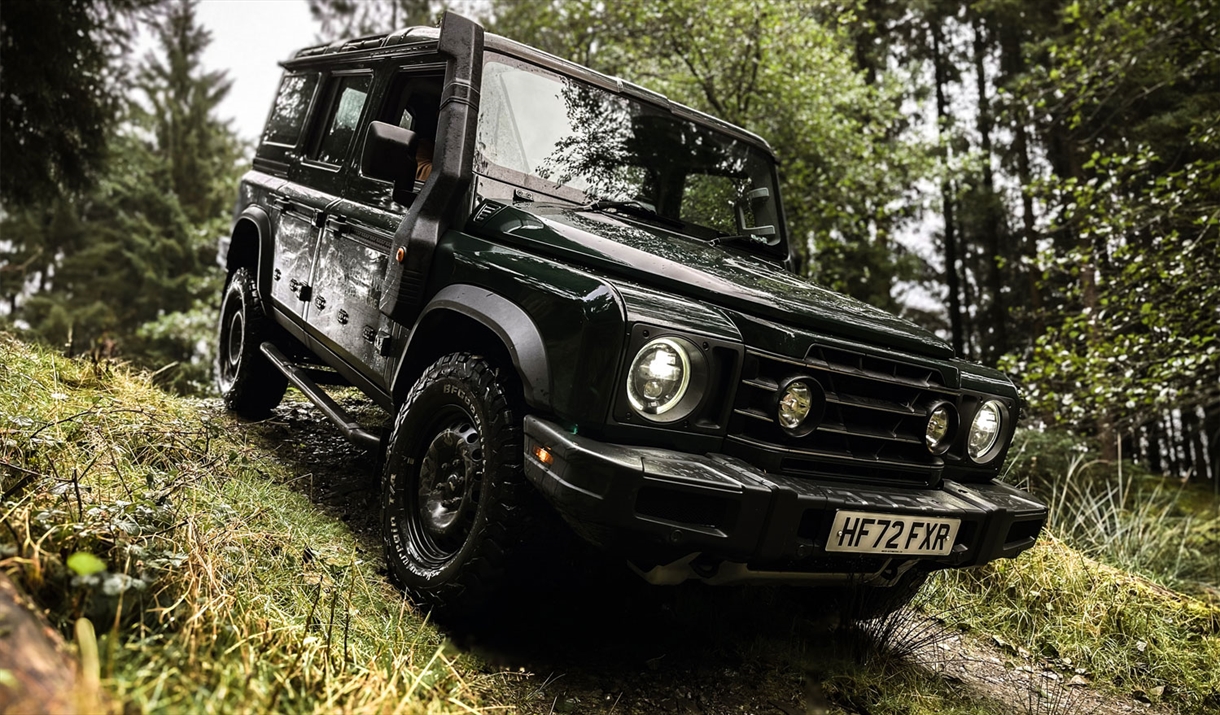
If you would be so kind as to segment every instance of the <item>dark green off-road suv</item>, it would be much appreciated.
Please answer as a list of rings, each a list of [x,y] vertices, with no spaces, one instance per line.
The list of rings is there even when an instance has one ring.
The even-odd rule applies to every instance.
[[[391,573],[413,596],[438,605],[474,606],[486,598],[526,531],[528,505],[549,503],[579,535],[624,558],[649,582],[860,584],[910,595],[930,570],[972,566],[1019,554],[1033,544],[1046,518],[1046,505],[995,479],[1016,427],[1020,399],[1010,380],[994,370],[958,360],[942,339],[908,322],[794,276],[774,156],[762,138],[640,88],[494,35],[461,16],[447,13],[440,29],[420,28],[304,49],[289,61],[252,166],[241,185],[233,231],[221,241],[219,259],[228,272],[220,320],[217,380],[229,408],[250,417],[268,414],[291,382],[314,401],[352,441],[386,454],[382,483],[383,534]],[[389,435],[361,427],[320,386],[354,385],[395,416]]]

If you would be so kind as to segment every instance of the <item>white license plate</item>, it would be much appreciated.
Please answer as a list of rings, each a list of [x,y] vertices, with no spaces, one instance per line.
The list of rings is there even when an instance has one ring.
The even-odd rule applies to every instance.
[[[884,514],[850,511],[837,511],[825,550],[832,552],[844,552],[907,555],[935,556],[948,555],[953,547],[961,519]]]

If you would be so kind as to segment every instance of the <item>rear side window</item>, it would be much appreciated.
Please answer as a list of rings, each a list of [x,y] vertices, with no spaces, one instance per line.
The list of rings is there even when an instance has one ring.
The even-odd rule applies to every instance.
[[[315,157],[319,162],[335,165],[341,164],[356,133],[372,79],[370,75],[353,75],[336,77],[337,86],[333,95],[333,100],[320,136]]]
[[[286,74],[283,78],[263,135],[263,142],[294,146],[300,137],[305,117],[318,83],[318,76],[315,72],[307,74]]]

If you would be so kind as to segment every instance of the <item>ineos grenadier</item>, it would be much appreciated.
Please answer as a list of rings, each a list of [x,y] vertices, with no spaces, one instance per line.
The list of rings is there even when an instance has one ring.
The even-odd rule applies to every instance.
[[[229,273],[221,308],[216,376],[227,407],[249,417],[266,416],[293,383],[355,443],[383,453],[382,528],[390,572],[414,596],[436,605],[475,607],[488,597],[520,537],[528,503],[549,504],[584,538],[622,557],[648,582],[855,584],[910,595],[932,570],[973,566],[1016,556],[1033,544],[1047,516],[1044,503],[996,479],[1019,418],[1020,397],[1003,373],[958,359],[943,339],[909,322],[795,276],[774,155],[761,137],[646,90],[495,35],[450,12],[439,29],[419,27],[304,49],[289,59],[250,171],[242,179],[232,233],[221,240],[219,261]],[[393,416],[388,434],[360,425],[320,386],[353,385]]]

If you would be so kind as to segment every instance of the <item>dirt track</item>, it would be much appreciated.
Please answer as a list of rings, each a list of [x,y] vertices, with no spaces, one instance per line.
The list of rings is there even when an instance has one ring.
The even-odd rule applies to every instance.
[[[628,715],[662,713],[790,715],[831,712],[869,712],[871,707],[837,685],[845,668],[885,669],[875,638],[839,623],[837,616],[820,607],[817,592],[772,589],[712,588],[695,585],[667,588],[650,587],[614,561],[588,548],[564,548],[563,565],[531,575],[514,602],[505,602],[490,622],[472,630],[451,623],[446,628],[456,646],[480,658],[499,698],[525,713],[612,713]],[[886,640],[905,666],[973,700],[979,708],[1000,713],[1157,713],[1166,711],[1143,702],[1110,696],[1023,653],[1003,651],[994,644],[953,632],[922,614],[909,613]],[[293,483],[322,508],[343,519],[367,547],[369,559],[381,559],[379,528],[376,519],[377,457],[347,444],[314,407],[292,393],[270,421],[248,425],[297,475]],[[374,408],[365,417],[379,418]]]

